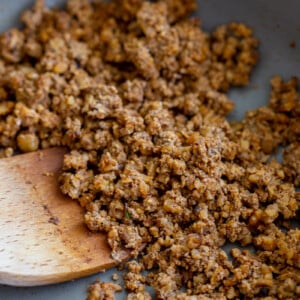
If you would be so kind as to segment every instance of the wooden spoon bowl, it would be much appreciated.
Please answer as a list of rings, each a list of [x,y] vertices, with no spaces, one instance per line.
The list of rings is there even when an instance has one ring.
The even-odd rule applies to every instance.
[[[0,203],[1,207],[0,214],[0,283],[9,285],[24,286],[32,286],[57,283],[89,275],[114,266],[119,262],[112,259],[110,255],[111,251],[104,234],[89,232],[83,221],[83,210],[78,203],[63,195],[59,190],[57,179],[62,163],[65,150],[61,148],[53,148],[33,153],[24,154],[0,160]],[[128,259],[129,254],[125,252],[122,260]]]

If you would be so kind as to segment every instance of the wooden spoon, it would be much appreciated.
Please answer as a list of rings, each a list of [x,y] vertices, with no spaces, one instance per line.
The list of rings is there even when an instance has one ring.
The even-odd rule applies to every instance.
[[[19,155],[10,158],[0,159],[0,283],[19,286],[32,286],[56,283],[65,281],[89,275],[114,266],[118,263],[110,257],[111,252],[103,234],[89,232],[83,222],[83,210],[78,203],[63,195],[58,189],[57,176],[62,164],[63,157],[65,150],[61,148],[53,148],[37,152]],[[130,256],[125,251],[120,260],[125,260]]]

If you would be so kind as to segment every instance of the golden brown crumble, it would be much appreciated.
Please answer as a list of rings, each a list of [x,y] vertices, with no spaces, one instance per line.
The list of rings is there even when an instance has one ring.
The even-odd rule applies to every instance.
[[[88,287],[89,294],[88,295],[87,300],[114,300],[115,298],[115,294],[116,292],[120,292],[122,290],[121,286],[115,283],[99,282],[101,281],[97,280],[95,282]]]
[[[225,93],[230,87],[247,85],[252,70],[258,60],[257,43],[250,28],[240,22],[219,26],[212,34],[202,31],[200,19],[187,17],[196,7],[195,0],[159,0],[155,1],[131,0],[116,0],[108,2],[81,0],[69,0],[65,10],[46,8],[42,0],[38,0],[32,10],[25,11],[22,16],[24,29],[12,28],[0,36],[0,157],[7,157],[19,152],[28,152],[55,146],[65,146],[70,151],[64,156],[63,173],[60,179],[62,192],[77,200],[86,211],[85,220],[90,230],[106,232],[113,256],[117,260],[124,247],[130,250],[135,260],[128,262],[123,284],[128,292],[127,299],[138,300],[153,299],[145,287],[150,286],[154,289],[156,299],[200,299],[300,299],[300,231],[291,224],[299,215],[300,194],[295,189],[300,183],[300,99],[297,78],[285,82],[279,77],[274,77],[271,82],[272,89],[268,105],[249,112],[241,122],[228,123],[226,116],[235,106]],[[89,287],[88,300],[114,299],[114,293],[122,289],[118,284],[96,281]],[[233,248],[229,256],[222,247],[228,242],[241,246],[252,246],[252,251]],[[270,157],[279,147],[284,147],[282,164]]]

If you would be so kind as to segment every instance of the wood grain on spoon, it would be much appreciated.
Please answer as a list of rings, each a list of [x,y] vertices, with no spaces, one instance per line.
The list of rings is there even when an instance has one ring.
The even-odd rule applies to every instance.
[[[30,286],[57,283],[89,275],[114,266],[117,262],[110,257],[110,249],[106,242],[104,235],[89,232],[83,222],[83,210],[76,202],[61,194],[58,187],[57,176],[62,164],[64,149],[60,148],[54,148],[32,153],[24,154],[5,159],[0,159],[0,203],[1,207],[0,214],[0,283],[19,286]],[[123,260],[127,259],[128,255],[124,252]]]

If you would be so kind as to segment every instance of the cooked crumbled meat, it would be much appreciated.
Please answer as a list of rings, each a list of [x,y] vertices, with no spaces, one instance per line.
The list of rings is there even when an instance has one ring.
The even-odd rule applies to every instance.
[[[238,23],[230,23],[232,24],[219,26],[212,35],[211,51],[212,59],[212,65],[208,73],[208,76],[214,89],[226,91],[231,85],[244,85],[249,83],[249,75],[253,67],[257,61],[257,50],[256,52],[257,40],[252,35],[252,30],[244,24]]]
[[[121,286],[115,283],[99,282],[101,281],[97,280],[95,282],[88,287],[88,293],[87,300],[114,300],[115,298],[115,294],[116,292],[120,292],[122,290]]]
[[[201,20],[187,17],[197,6],[194,0],[159,0],[155,1],[135,0],[92,1],[84,0],[69,0],[65,10],[45,8],[42,0],[38,0],[33,8],[23,13],[24,29],[11,29],[0,36],[0,157],[56,146],[65,146],[69,151],[65,154],[60,182],[62,192],[79,202],[86,211],[84,218],[89,230],[105,232],[115,260],[120,262],[125,250],[130,251],[135,260],[128,262],[123,284],[128,292],[127,299],[138,300],[153,299],[146,286],[152,286],[156,299],[300,299],[299,262],[299,229],[293,228],[293,221],[299,214],[299,193],[294,188],[300,184],[299,148],[300,126],[300,100],[297,78],[285,82],[279,77],[272,78],[269,104],[249,112],[242,121],[229,123],[225,117],[235,106],[225,93],[230,87],[247,85],[253,68],[258,60],[257,41],[249,27],[241,23],[232,23],[219,26],[210,34],[201,29]],[[114,299],[114,293],[122,289],[118,284],[95,281],[89,288],[88,300]],[[227,242],[253,247],[253,253],[233,248],[230,258],[222,248]],[[279,147],[284,147],[282,164],[271,157]]]
[[[119,279],[119,275],[116,273],[115,272],[112,276],[112,278],[114,281],[118,281]]]
[[[283,156],[283,165],[285,173],[286,176],[293,182],[295,186],[300,186],[300,142],[294,142],[296,143],[291,143],[289,146],[284,149]]]

